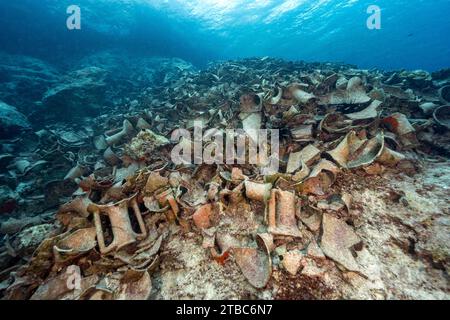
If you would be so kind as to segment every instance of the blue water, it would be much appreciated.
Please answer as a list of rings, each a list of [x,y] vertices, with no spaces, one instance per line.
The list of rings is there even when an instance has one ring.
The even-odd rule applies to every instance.
[[[211,60],[259,56],[272,56],[293,60],[346,62],[363,68],[402,69],[423,69],[431,71],[450,66],[450,0],[258,0],[252,1],[236,0],[27,0],[0,0],[0,50],[10,53],[31,55],[63,64],[70,63],[71,59],[105,49],[120,48],[152,55],[181,57],[200,66]],[[66,8],[73,3],[81,8],[81,30],[69,31],[66,26]],[[381,7],[381,30],[369,30],[365,24],[369,15],[366,11],[370,4]]]

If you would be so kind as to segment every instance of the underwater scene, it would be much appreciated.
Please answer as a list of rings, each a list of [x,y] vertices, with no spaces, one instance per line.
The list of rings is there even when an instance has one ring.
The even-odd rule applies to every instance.
[[[450,300],[450,0],[17,0],[0,0],[0,300]],[[180,310],[186,314],[208,310]]]

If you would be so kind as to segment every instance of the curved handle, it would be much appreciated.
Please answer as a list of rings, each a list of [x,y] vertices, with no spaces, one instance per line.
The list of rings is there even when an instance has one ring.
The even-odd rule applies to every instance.
[[[141,233],[135,235],[138,240],[142,240],[147,237],[147,230],[144,222],[142,216],[142,214],[139,208],[136,198],[133,198],[131,201],[131,206],[132,204],[133,211],[138,222]]]
[[[114,241],[108,246],[106,246],[104,239],[103,230],[101,224],[100,214],[100,210],[96,207],[93,211],[94,221],[97,237],[97,241],[99,245],[100,252],[103,254],[106,254],[114,250],[116,247],[115,241]]]

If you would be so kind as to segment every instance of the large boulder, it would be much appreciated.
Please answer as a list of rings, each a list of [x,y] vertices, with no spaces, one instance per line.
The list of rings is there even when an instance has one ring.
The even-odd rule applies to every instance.
[[[31,129],[31,126],[26,117],[26,116],[19,112],[16,108],[5,103],[0,100],[0,138],[10,138],[25,130]]]
[[[13,212],[17,207],[17,205],[18,195],[7,186],[0,186],[0,214]]]
[[[61,78],[61,82],[48,90],[45,94],[42,101],[46,116],[70,119],[79,117],[92,116],[97,114],[100,106],[104,103],[106,89],[105,78],[107,73],[104,69],[96,67],[86,67],[81,69],[70,72]]]
[[[85,68],[91,66],[95,66],[108,71],[108,76],[105,81],[107,82],[109,90],[112,90],[111,94],[123,90],[128,94],[136,89],[140,90],[144,87],[153,87],[157,81],[161,83],[165,80],[179,80],[181,72],[188,71],[192,71],[195,69],[193,65],[181,59],[175,58],[150,57],[139,55],[134,55],[122,50],[110,50],[100,52],[87,56],[81,60],[77,68]]]
[[[4,53],[0,53],[0,100],[16,107],[21,112],[28,115],[34,111],[38,107],[45,92],[59,81],[60,76],[58,71],[47,63],[41,60],[27,56],[17,55],[12,55]]]

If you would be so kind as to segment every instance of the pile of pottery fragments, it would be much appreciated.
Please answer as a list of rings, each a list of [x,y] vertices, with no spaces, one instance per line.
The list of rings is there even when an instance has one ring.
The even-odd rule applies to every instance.
[[[304,253],[334,261],[342,270],[362,273],[355,257],[365,244],[355,233],[352,211],[352,198],[348,193],[335,194],[332,186],[347,172],[352,171],[362,175],[381,175],[388,170],[415,172],[417,160],[430,154],[448,157],[450,93],[450,74],[449,70],[432,74],[422,71],[385,72],[361,70],[347,65],[294,63],[265,58],[213,64],[203,72],[187,71],[177,77],[168,77],[158,86],[146,89],[139,98],[128,104],[128,111],[122,114],[105,114],[78,126],[53,125],[34,134],[32,139],[26,135],[11,143],[21,143],[20,154],[2,154],[0,160],[9,173],[9,180],[34,181],[32,185],[23,182],[25,197],[2,202],[2,212],[13,211],[17,201],[30,202],[30,206],[40,208],[41,214],[6,220],[0,227],[3,248],[0,252],[0,293],[7,299],[148,299],[152,289],[152,275],[163,258],[161,249],[176,227],[186,233],[195,232],[203,237],[203,247],[211,257],[211,263],[236,263],[249,283],[257,288],[265,288],[271,278],[272,268],[282,268],[293,276],[303,268],[302,257]],[[171,132],[178,127],[193,130],[193,121],[201,121],[206,128],[280,129],[280,168],[279,173],[263,176],[259,165],[174,165],[169,155],[176,142],[170,140]],[[275,249],[288,242],[290,248],[279,262],[273,255]],[[62,167],[66,173],[63,179],[51,178]]]

